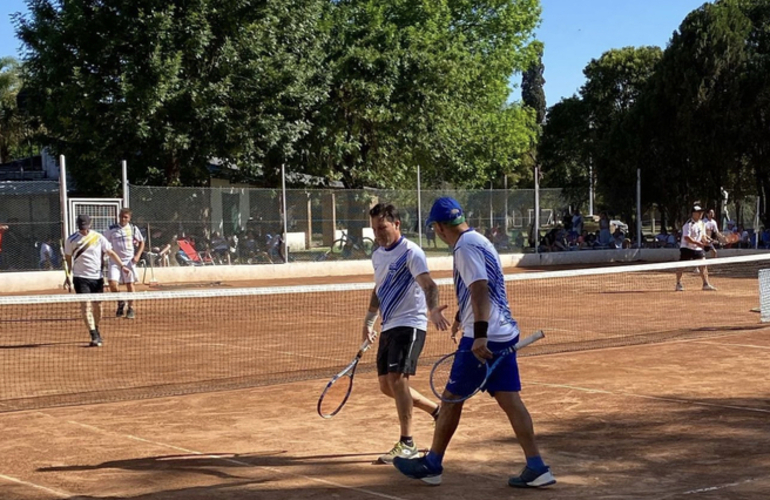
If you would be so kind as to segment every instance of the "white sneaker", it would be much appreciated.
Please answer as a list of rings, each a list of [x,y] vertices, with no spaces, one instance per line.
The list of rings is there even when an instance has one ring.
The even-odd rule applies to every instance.
[[[389,452],[379,457],[378,461],[382,463],[393,463],[394,457],[400,457],[406,459],[412,459],[420,457],[419,451],[415,445],[409,446],[400,441],[398,441]]]
[[[704,284],[702,290],[707,291],[717,291],[717,288],[710,284]]]
[[[680,291],[684,291],[683,285],[681,283],[677,283],[675,289],[675,291],[679,292]]]

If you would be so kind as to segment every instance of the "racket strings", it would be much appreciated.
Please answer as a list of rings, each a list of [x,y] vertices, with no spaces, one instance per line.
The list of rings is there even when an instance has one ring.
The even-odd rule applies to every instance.
[[[322,397],[319,403],[319,413],[323,416],[333,416],[341,409],[349,395],[352,388],[353,379],[349,376],[345,376],[338,379],[327,388]]]
[[[440,398],[445,389],[453,395],[461,398],[465,398],[475,393],[485,380],[487,369],[485,364],[480,361],[469,351],[458,351],[455,355],[446,358],[435,365],[431,377],[431,381],[435,392]],[[446,400],[455,399],[451,397]]]

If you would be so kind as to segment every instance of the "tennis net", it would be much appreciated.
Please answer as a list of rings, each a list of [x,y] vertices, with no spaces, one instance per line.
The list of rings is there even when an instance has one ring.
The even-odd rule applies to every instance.
[[[56,406],[156,397],[214,390],[225,390],[331,376],[351,359],[361,342],[361,325],[373,287],[371,283],[338,285],[190,290],[113,294],[0,297],[0,412]],[[505,276],[510,305],[524,335],[543,328],[547,338],[521,352],[522,356],[593,349],[726,334],[739,330],[765,328],[760,321],[760,303],[767,309],[767,291],[760,293],[760,269],[770,267],[770,253],[708,260],[708,269],[717,292],[702,292],[700,279],[692,270],[699,262],[631,265],[566,271],[524,273]],[[80,310],[87,300],[102,302],[103,316],[100,329],[105,342],[102,348],[87,348],[90,338]],[[448,334],[430,328],[422,359],[424,365],[455,348]],[[442,304],[448,304],[447,318],[453,317],[456,303],[451,280],[438,280]],[[116,300],[133,300],[137,319],[115,318]],[[684,270],[684,292],[674,292],[676,269]],[[373,370],[375,355],[366,355],[359,368]]]

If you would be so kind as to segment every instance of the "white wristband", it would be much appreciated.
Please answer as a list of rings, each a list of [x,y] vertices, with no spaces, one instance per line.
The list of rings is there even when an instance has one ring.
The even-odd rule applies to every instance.
[[[371,311],[367,311],[367,313],[365,317],[364,324],[367,328],[373,328],[376,321],[379,316],[379,312],[378,311],[372,312]]]

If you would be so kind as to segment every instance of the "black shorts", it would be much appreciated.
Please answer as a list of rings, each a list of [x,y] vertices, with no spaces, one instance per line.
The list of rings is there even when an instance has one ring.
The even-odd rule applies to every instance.
[[[680,261],[700,260],[705,258],[705,254],[704,254],[703,250],[694,250],[684,247],[680,247]]]
[[[412,327],[396,327],[381,333],[377,357],[377,369],[379,377],[390,373],[402,373],[408,375],[415,375],[417,363],[425,342],[426,332]]]
[[[78,277],[73,277],[73,287],[76,293],[80,294],[83,293],[103,293],[104,283],[102,278],[94,279]]]

